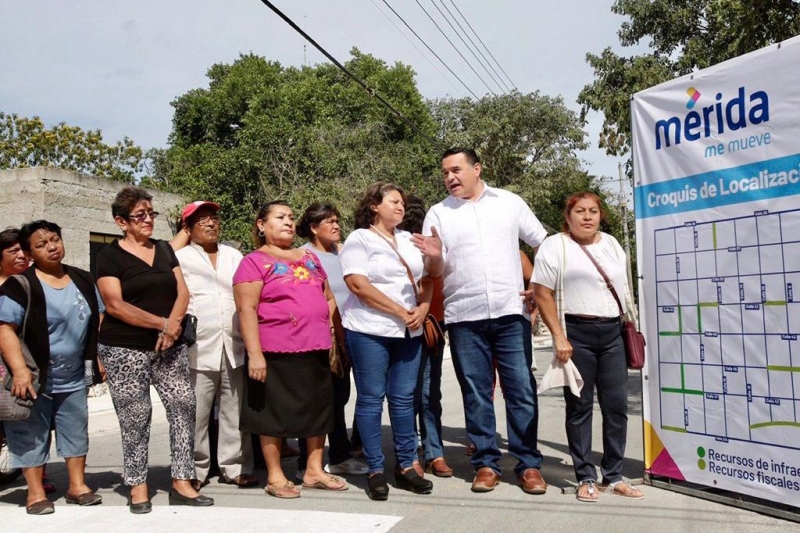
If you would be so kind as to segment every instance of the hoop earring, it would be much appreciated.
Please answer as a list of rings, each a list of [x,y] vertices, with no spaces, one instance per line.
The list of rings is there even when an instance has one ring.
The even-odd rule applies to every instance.
[[[263,230],[259,230],[258,232],[258,236],[263,238],[264,237],[265,237],[264,231]]]

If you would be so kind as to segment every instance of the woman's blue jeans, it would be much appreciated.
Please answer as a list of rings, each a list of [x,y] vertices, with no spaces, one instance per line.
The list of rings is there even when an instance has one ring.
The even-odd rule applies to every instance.
[[[382,449],[381,421],[384,397],[388,400],[389,412],[394,444],[396,465],[403,469],[411,467],[416,457],[416,437],[414,425],[414,391],[420,364],[422,336],[398,338],[371,335],[345,330],[345,339],[352,364],[357,393],[355,415],[362,443],[363,452],[371,473],[383,472],[385,459]]]

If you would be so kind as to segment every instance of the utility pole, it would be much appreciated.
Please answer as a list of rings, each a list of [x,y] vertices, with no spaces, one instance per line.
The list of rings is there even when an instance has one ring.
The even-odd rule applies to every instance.
[[[306,46],[306,42],[304,39],[303,50],[303,66],[306,67],[307,65]],[[306,19],[307,17],[304,15],[303,17],[304,22],[303,24],[305,30],[307,28]]]
[[[622,216],[624,243],[624,249],[626,254],[627,276],[629,286],[630,294],[633,295],[633,281],[631,255],[628,224],[627,195],[625,192],[624,184],[627,180],[624,176],[622,162],[618,163],[619,183],[619,204]],[[634,305],[634,310],[637,308]]]

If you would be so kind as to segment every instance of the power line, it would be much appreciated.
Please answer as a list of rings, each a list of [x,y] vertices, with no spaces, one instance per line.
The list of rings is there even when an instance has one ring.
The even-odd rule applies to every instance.
[[[483,41],[478,33],[476,32],[467,19],[456,5],[454,0],[449,0],[453,6],[458,12],[464,20],[470,29],[479,41],[483,46],[486,51],[492,58],[494,60],[498,67],[508,80],[512,87],[516,90],[518,90],[514,83],[491,52]]]
[[[485,85],[487,89],[492,95],[497,96],[494,92],[484,80],[477,72],[468,60],[464,56],[461,52],[450,39],[447,35],[439,26],[433,18],[419,1],[420,0],[415,0],[416,4],[419,6],[434,25],[456,51],[459,55],[465,62],[480,81]]]
[[[489,66],[489,67],[497,78],[501,81],[507,92],[511,92],[512,90],[505,81],[495,69],[491,63],[481,51],[479,47],[472,42],[472,45],[478,53],[482,57],[485,64]],[[456,18],[451,11],[444,2],[444,0],[440,0],[442,5],[447,11],[454,20]],[[455,4],[454,5],[455,8]],[[466,19],[465,20],[466,23]]]
[[[370,0],[375,7],[397,30],[421,55],[459,95],[464,96],[463,94],[456,86],[436,65],[400,28],[389,15],[382,11],[375,0]]]
[[[268,0],[260,0],[269,8],[281,18],[318,50],[349,77],[365,89],[368,94],[376,99],[381,103],[395,115],[402,120],[418,134],[431,142],[436,146],[440,145],[440,142],[426,134],[421,130],[409,119],[376,92],[373,88],[369,87],[366,83],[352,73],[342,64],[313,39],[295,23]]]
[[[501,92],[505,93],[505,90],[501,84],[495,79],[481,60],[477,56],[470,46],[461,34],[461,33],[453,24],[436,3],[435,0],[430,1],[442,17],[480,65],[483,69],[499,88]],[[442,5],[447,9],[443,2]],[[450,13],[450,14],[452,18],[452,13]]]
[[[448,70],[467,90],[477,101],[479,98],[448,65],[448,64],[441,59],[433,50],[402,17],[394,9],[386,0],[382,0],[383,2],[403,23],[425,46]]]

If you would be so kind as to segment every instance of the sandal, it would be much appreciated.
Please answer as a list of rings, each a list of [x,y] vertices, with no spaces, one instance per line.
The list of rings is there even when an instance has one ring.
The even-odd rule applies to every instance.
[[[305,488],[310,488],[333,491],[344,491],[349,489],[349,485],[345,481],[338,477],[333,475],[328,475],[322,480],[318,480],[312,483],[303,482],[302,485]]]
[[[598,501],[599,494],[597,488],[597,483],[593,480],[586,480],[579,483],[576,493],[576,500],[583,502],[589,502],[594,503]]]
[[[606,493],[615,495],[635,500],[640,500],[644,498],[644,494],[637,488],[633,487],[622,481],[610,483],[603,483],[601,486],[602,490]]]
[[[291,481],[286,480],[284,484],[268,484],[265,488],[266,493],[274,497],[281,499],[292,499],[300,497],[300,492]]]

